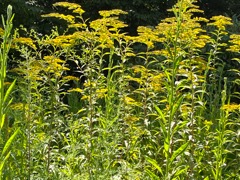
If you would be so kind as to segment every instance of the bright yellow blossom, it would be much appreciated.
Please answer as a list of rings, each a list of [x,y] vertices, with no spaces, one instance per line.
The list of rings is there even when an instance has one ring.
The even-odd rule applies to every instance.
[[[225,30],[227,25],[232,25],[231,18],[229,18],[221,15],[219,16],[214,16],[209,20],[214,21],[207,24],[210,26],[215,26],[220,30]]]
[[[36,45],[35,45],[33,40],[30,38],[21,37],[13,39],[13,44],[17,44],[26,45],[34,49],[36,49]]]

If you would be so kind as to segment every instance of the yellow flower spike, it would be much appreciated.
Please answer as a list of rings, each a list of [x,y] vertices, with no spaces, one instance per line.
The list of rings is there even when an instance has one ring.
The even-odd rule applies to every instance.
[[[61,64],[65,62],[65,61],[62,60],[56,57],[52,56],[44,56],[44,58],[43,58],[46,63],[46,68],[44,70],[46,71],[44,72],[51,73],[55,74],[55,76],[61,76],[62,71],[66,71],[70,70],[70,69],[61,65]]]
[[[41,16],[43,17],[54,17],[60,19],[62,19],[66,21],[71,24],[74,24],[75,23],[74,18],[75,20],[75,17],[71,15],[66,15],[58,13],[51,13],[47,14]]]
[[[83,93],[83,90],[79,88],[74,88],[67,91],[70,92],[76,92]]]
[[[107,93],[108,89],[97,89],[96,92],[98,98],[104,98],[106,94],[106,91]]]
[[[159,92],[163,90],[162,86],[163,82],[162,84],[163,80],[164,76],[165,77],[164,73],[159,73],[161,74],[153,75],[150,79],[150,83],[153,89],[153,91],[155,91]]]
[[[193,20],[199,22],[207,22],[205,23],[209,22],[209,20],[205,18],[201,17],[194,17]]]
[[[127,42],[125,43],[136,42],[137,38],[135,37],[130,36],[126,35],[125,36],[124,34],[123,39]]]
[[[129,14],[127,12],[119,9],[115,9],[111,10],[107,10],[99,11],[99,14],[103,17],[105,18],[108,17],[115,15],[117,15],[117,16],[121,14]]]
[[[88,26],[86,24],[78,23],[74,23],[76,24],[71,24],[67,27],[72,28],[86,28]]]
[[[13,44],[19,44],[26,45],[34,49],[35,51],[37,49],[35,43],[34,45],[34,41],[30,38],[29,38],[20,37],[18,38],[13,39]]]
[[[127,96],[124,97],[124,102],[128,105],[136,106],[141,107],[142,105],[142,103],[136,101],[132,98]]]
[[[222,106],[222,108],[221,109],[231,112],[233,111],[240,110],[240,104],[229,104]]]
[[[65,80],[70,81],[79,81],[80,79],[74,76],[66,76],[62,78]]]
[[[81,6],[79,4],[66,2],[57,2],[52,5],[56,7],[58,6],[68,8],[70,10],[79,9],[80,8],[81,10]]]
[[[240,52],[240,35],[234,34],[230,36],[231,41],[230,39],[230,41],[233,45],[230,46],[228,50],[227,48],[228,51],[233,52]]]
[[[153,48],[154,46],[154,42],[159,42],[159,38],[154,31],[153,28],[149,27],[139,26],[137,30],[139,35],[137,39],[138,42],[145,44],[149,47],[147,48]]]
[[[227,25],[232,25],[231,18],[229,18],[221,15],[219,16],[214,16],[209,20],[214,21],[209,23],[208,22],[208,26],[215,26],[220,30],[225,30]]]
[[[45,44],[50,44],[57,47],[68,48],[68,47],[74,45],[75,43],[75,39],[76,41],[75,37],[77,36],[73,35],[61,35],[63,36],[59,36],[53,39],[47,40],[46,39]]]
[[[80,31],[76,32],[73,34],[73,39],[80,40],[84,42],[94,41],[97,40],[97,36],[96,36],[95,32],[84,31],[78,32]]]
[[[76,8],[78,9],[73,10],[73,13],[77,13],[77,14],[81,15],[86,12],[82,9],[80,8]]]
[[[111,31],[112,32],[118,33],[118,30],[122,28],[127,27],[127,25],[121,21],[119,20],[115,17],[110,17],[106,18],[98,19],[96,20],[91,22],[90,25],[91,28],[98,32],[106,33]]]
[[[88,81],[84,83],[84,87],[96,87],[96,83],[94,82]]]

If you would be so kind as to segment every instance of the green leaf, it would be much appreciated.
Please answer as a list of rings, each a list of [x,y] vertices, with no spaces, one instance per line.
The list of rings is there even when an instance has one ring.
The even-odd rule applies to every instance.
[[[0,126],[1,128],[2,129],[4,125],[5,121],[6,114],[3,114],[2,117]]]
[[[182,101],[184,97],[184,95],[183,95],[179,97],[176,103],[174,103],[173,109],[171,113],[171,117],[173,117],[176,112],[179,108],[182,103]]]
[[[5,159],[1,160],[0,167],[0,177],[1,179],[2,171],[2,170],[6,161],[9,157],[10,156],[10,152],[3,158]]]
[[[165,158],[168,158],[169,157],[169,153],[170,145],[169,146],[170,142],[170,141],[168,137],[166,139],[165,137],[164,146],[165,154]]]
[[[162,112],[162,111],[159,107],[154,104],[154,106],[156,110],[164,122],[164,124],[167,122],[165,117],[163,113]]]
[[[147,169],[146,171],[148,175],[149,175],[152,180],[160,180],[160,178],[152,172],[151,171]]]
[[[170,160],[171,164],[173,162],[176,157],[183,153],[186,148],[188,147],[189,143],[190,142],[188,142],[184,144],[179,148],[175,151],[174,151],[172,156]]]
[[[2,157],[7,151],[12,143],[14,139],[18,133],[20,129],[19,127],[14,133],[14,134],[11,135],[11,136],[6,143],[1,154]]]
[[[147,157],[145,157],[147,161],[151,164],[163,175],[163,172],[161,168],[157,163],[156,160],[155,160],[151,158],[146,156]]]
[[[179,178],[179,174],[180,175],[188,170],[189,166],[184,167],[186,168],[180,169],[181,167],[178,168],[179,170],[178,169],[174,175],[174,177]]]
[[[12,91],[13,88],[16,82],[16,78],[11,84],[7,91],[6,92],[4,98],[4,102],[8,101],[7,100],[7,99]]]
[[[160,117],[161,118],[159,122],[162,130],[163,132],[164,137],[166,138],[167,136],[167,131],[165,125],[167,121],[163,113],[162,112],[162,111],[158,106],[154,105],[155,108],[158,113],[158,114]]]

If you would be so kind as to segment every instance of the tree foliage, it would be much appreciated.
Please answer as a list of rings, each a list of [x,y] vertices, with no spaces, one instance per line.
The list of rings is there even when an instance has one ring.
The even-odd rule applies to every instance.
[[[136,35],[136,30],[138,26],[154,26],[158,24],[160,19],[163,19],[171,15],[166,10],[172,7],[177,1],[175,0],[110,0],[101,0],[103,1],[95,0],[68,0],[68,2],[79,3],[86,11],[84,18],[89,18],[91,21],[100,17],[97,11],[104,10],[117,9],[121,9],[129,13],[121,18],[125,22],[130,26],[124,29],[131,34]],[[14,22],[15,26],[24,25],[24,27],[36,29],[39,32],[44,34],[49,32],[52,26],[51,21],[41,19],[41,14],[45,14],[53,11],[52,3],[58,2],[58,0],[47,0],[49,1],[41,0],[2,0],[0,3],[0,14],[6,14],[5,10],[8,4],[13,4],[13,9],[16,15]],[[238,0],[218,0],[216,3],[216,0],[199,0],[198,4],[205,12],[205,17],[210,17],[214,15],[218,15],[223,14],[231,17],[234,15],[239,15],[240,4]],[[55,22],[55,25],[61,26],[61,20],[59,23]],[[62,9],[63,13],[66,9]]]

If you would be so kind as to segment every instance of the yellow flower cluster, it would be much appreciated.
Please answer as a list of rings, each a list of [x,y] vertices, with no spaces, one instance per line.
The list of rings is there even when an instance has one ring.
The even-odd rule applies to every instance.
[[[230,112],[238,110],[240,110],[240,104],[228,104],[223,106],[222,105],[222,109]]]
[[[108,17],[112,15],[117,15],[125,12],[121,11],[122,10],[112,10],[110,11],[100,11],[100,13],[103,17],[102,19],[98,19],[90,23],[90,27],[95,31],[95,36],[98,37],[98,40],[97,40],[102,48],[113,48],[114,46],[114,39],[118,39],[123,38],[123,34],[121,34],[119,33],[119,29],[126,27],[127,25],[118,19],[118,17]]]
[[[76,40],[74,35],[60,35],[62,36],[57,36],[57,37],[53,39],[49,39],[45,41],[45,44],[50,44],[57,47],[66,48],[71,46],[74,45]]]
[[[57,2],[52,5],[56,7],[58,6],[63,7],[69,8],[67,9],[71,10],[74,9],[81,8],[81,6],[79,4],[66,2]]]
[[[88,26],[86,24],[80,23],[76,23],[68,25],[69,28],[82,29],[86,28]]]
[[[165,75],[164,73],[160,73],[156,75],[153,75],[150,79],[150,84],[153,90],[154,91],[159,92],[163,90],[163,84],[164,80],[162,79],[166,76]]]
[[[108,90],[108,89],[103,88],[101,89],[97,89],[96,92],[97,98],[99,98],[100,99],[105,97]]]
[[[229,47],[228,51],[235,52],[239,53],[240,51],[240,35],[235,34],[230,36],[231,40],[229,41],[233,44]]]
[[[34,49],[35,51],[37,49],[35,43],[34,45],[34,41],[30,38],[21,37],[13,39],[13,47],[15,47],[19,44],[24,45],[26,45]]]
[[[98,39],[94,32],[86,31],[76,31],[78,32],[74,32],[72,35],[71,41],[72,43],[74,39],[75,43],[79,40],[83,42],[87,42],[91,41],[89,42],[96,41]],[[68,36],[71,37],[71,35]]]
[[[106,18],[114,15],[119,16],[121,14],[127,14],[127,12],[119,9],[112,9],[114,10],[109,10],[111,11],[107,10],[99,11],[99,13],[102,17]]]
[[[31,81],[37,81],[42,80],[42,76],[40,74],[41,70],[42,72],[43,67],[40,61],[38,60],[32,60],[28,66],[29,67],[23,67],[25,66],[21,67],[12,69],[11,71],[17,73],[21,75],[26,79],[27,79]]]
[[[84,91],[82,89],[78,88],[74,88],[67,91],[70,92],[75,92],[82,93]]]
[[[66,71],[70,69],[61,65],[62,63],[63,65],[64,61],[56,57],[52,56],[44,56],[44,60],[46,64],[46,67],[45,72],[52,73],[56,75],[57,76],[61,76],[62,71]]]
[[[98,19],[94,21],[93,20],[90,24],[90,27],[97,31],[99,31],[104,32],[109,30],[110,31],[114,31],[114,32],[120,29],[121,28],[123,28],[127,26],[126,24],[125,24],[116,17],[110,17],[106,18]]]
[[[57,6],[68,8],[69,10],[73,10],[73,12],[81,15],[85,12],[81,7],[79,4],[66,2],[59,2],[55,3],[52,5],[56,7]]]
[[[137,41],[147,45],[148,48],[150,49],[154,47],[154,42],[158,41],[159,43],[159,39],[155,32],[154,33],[153,28],[141,26],[137,29],[139,36],[137,37]]]
[[[74,76],[64,76],[63,79],[69,81],[79,81],[80,79]]]
[[[128,96],[125,96],[124,99],[124,103],[125,101],[126,105],[135,106],[142,107],[142,103],[140,102],[135,101],[134,99]]]
[[[217,16],[214,16],[209,20],[214,21],[207,24],[210,26],[214,26],[218,28],[219,30],[223,30],[223,31],[225,30],[227,25],[232,25],[231,18],[226,17],[221,15]]]
[[[67,22],[72,24],[75,23],[75,17],[71,15],[66,15],[58,13],[51,13],[47,14],[41,16],[43,17],[53,17],[65,20],[66,22],[67,20]]]

